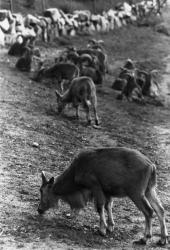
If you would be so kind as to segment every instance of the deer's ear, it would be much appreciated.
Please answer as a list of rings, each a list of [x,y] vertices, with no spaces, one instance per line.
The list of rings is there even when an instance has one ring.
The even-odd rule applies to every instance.
[[[51,178],[48,183],[50,187],[54,184],[54,177],[51,177]]]
[[[42,183],[45,184],[47,183],[47,180],[45,176],[45,172],[43,170],[41,174],[42,179]]]

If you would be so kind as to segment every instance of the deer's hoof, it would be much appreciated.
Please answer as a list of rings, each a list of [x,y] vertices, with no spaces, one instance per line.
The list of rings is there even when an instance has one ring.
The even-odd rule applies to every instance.
[[[99,120],[96,119],[95,121],[95,125],[97,126],[101,125],[100,124]]]
[[[93,128],[96,129],[100,129],[102,128],[98,125],[95,125],[94,123]]]
[[[107,230],[110,234],[111,233],[114,231],[114,226],[112,225],[108,225]]]

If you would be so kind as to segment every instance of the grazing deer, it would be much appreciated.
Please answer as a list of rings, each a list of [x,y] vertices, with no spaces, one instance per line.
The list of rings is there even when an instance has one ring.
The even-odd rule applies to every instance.
[[[42,65],[42,61],[40,64],[40,68],[36,74],[36,76],[32,79],[36,81],[40,81],[44,78],[48,78],[55,79],[61,84],[61,88],[63,92],[63,88],[62,81],[65,80],[71,81],[74,78],[79,76],[79,69],[76,65],[69,63],[57,63],[52,66],[48,68],[44,68]]]
[[[78,108],[81,103],[85,109],[86,113],[87,120],[90,125],[91,121],[90,110],[90,105],[92,105],[94,111],[95,119],[95,124],[99,126],[99,120],[97,114],[97,101],[96,90],[95,85],[92,79],[88,77],[83,76],[73,79],[70,84],[69,87],[63,95],[61,94],[56,90],[57,101],[58,105],[58,112],[61,113],[64,109],[67,104],[72,103],[73,107],[77,108],[76,109],[76,117],[79,118],[79,112]]]
[[[42,185],[40,189],[41,195],[40,203],[38,209],[38,213],[42,214],[57,203],[60,198],[70,204],[72,209],[79,209],[84,207],[88,200],[94,199],[100,218],[100,234],[105,235],[107,230],[112,232],[114,224],[112,213],[112,197],[129,197],[135,204],[140,211],[142,211],[145,217],[145,228],[144,237],[137,241],[138,244],[146,244],[147,240],[152,237],[152,221],[153,211],[155,211],[160,223],[161,233],[161,237],[158,243],[160,245],[164,245],[168,243],[168,235],[165,220],[164,210],[156,193],[156,166],[144,155],[136,150],[123,147],[116,147],[112,148],[104,148],[90,149],[82,152],[73,160],[71,164],[64,172],[64,173],[57,177],[55,181],[53,176],[48,182],[43,172],[42,175]],[[106,223],[105,212],[105,208],[108,215],[108,220]]]
[[[93,67],[87,66],[81,66],[80,69],[80,75],[82,76],[86,76],[91,77],[93,81],[95,84],[96,85],[102,85],[103,83],[103,77],[101,72]]]

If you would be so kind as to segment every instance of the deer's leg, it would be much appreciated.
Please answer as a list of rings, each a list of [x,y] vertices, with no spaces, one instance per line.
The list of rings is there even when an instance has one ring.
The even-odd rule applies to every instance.
[[[107,226],[105,214],[105,210],[106,198],[98,181],[96,178],[96,176],[90,173],[86,174],[80,174],[76,176],[75,181],[78,185],[83,185],[88,190],[90,190],[94,199],[97,211],[100,217],[100,228],[99,230],[101,235],[106,235],[106,230]]]
[[[84,101],[84,106],[86,113],[86,117],[88,124],[91,124],[91,120],[90,109],[90,102],[87,100]]]
[[[132,97],[131,96],[127,96],[127,100],[130,102],[132,102]]]
[[[92,192],[95,200],[96,206],[97,211],[100,217],[100,226],[99,230],[101,235],[103,236],[106,235],[107,224],[106,222],[105,211],[105,207],[106,199],[103,192],[100,187],[101,186],[95,186],[92,188]]]
[[[113,232],[114,227],[114,223],[112,211],[112,204],[113,206],[112,198],[109,198],[109,200],[108,198],[105,206],[108,216],[108,227],[107,228],[109,232]]]
[[[152,237],[152,230],[151,221],[152,223],[153,210],[149,202],[145,196],[144,194],[133,195],[133,197],[130,197],[135,204],[138,208],[144,214],[145,218],[145,230],[144,237],[137,241],[134,241],[134,243],[139,244],[146,244],[147,240]]]
[[[61,93],[64,93],[64,88],[65,80],[61,80],[60,84],[61,88]]]
[[[76,119],[79,119],[79,104],[76,98],[74,98],[72,104],[73,106],[76,110]]]
[[[166,226],[165,218],[165,214],[164,209],[156,193],[156,192],[155,188],[153,188],[147,192],[146,195],[150,203],[157,215],[160,223],[161,231],[161,238],[158,242],[158,245],[166,245],[168,242],[168,234]]]
[[[119,100],[123,100],[123,96],[126,95],[127,85],[127,80],[124,79],[123,83],[124,81],[124,85],[122,87],[121,93],[117,95],[116,99]],[[122,78],[122,80],[123,80],[123,79]]]
[[[99,207],[98,206],[97,210],[99,214],[100,218],[100,230],[99,228],[100,233],[102,236],[106,235],[107,224],[106,221],[105,212],[104,205],[103,205]]]
[[[92,101],[92,104],[95,118],[95,124],[98,125],[99,125],[99,119],[97,113],[97,100],[96,96],[95,96]]]
[[[79,106],[77,105],[75,106],[76,112],[76,118],[79,119]]]

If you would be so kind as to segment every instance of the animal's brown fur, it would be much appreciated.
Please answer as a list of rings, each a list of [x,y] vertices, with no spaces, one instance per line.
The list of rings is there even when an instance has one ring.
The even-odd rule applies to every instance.
[[[78,77],[79,75],[79,70],[77,66],[73,64],[69,63],[56,63],[58,64],[54,64],[52,67],[46,68],[42,68],[38,71],[36,76],[34,80],[39,81],[44,78],[50,78],[58,80],[60,82],[64,79],[71,81],[74,77]]]
[[[62,199],[69,203],[72,208],[79,208],[83,207],[89,199],[94,198],[97,210],[100,216],[100,230],[101,234],[106,234],[106,228],[112,232],[114,223],[112,216],[112,197],[129,197],[143,213],[145,217],[145,222],[146,226],[144,236],[138,243],[146,243],[148,238],[152,237],[151,219],[152,221],[153,210],[155,211],[159,219],[161,227],[161,237],[160,244],[165,245],[167,242],[168,235],[166,227],[164,210],[156,194],[156,166],[144,155],[136,150],[123,147],[117,147],[113,148],[102,148],[85,150],[78,155],[67,169],[60,176],[56,178],[55,183],[53,176],[48,182],[43,173],[42,175],[41,200],[39,205],[38,212],[43,213],[48,209],[53,206],[58,199]],[[106,221],[104,211],[105,207],[108,214],[108,225]]]
[[[79,117],[78,110],[80,104],[82,104],[85,109],[86,113],[87,120],[90,125],[91,121],[90,110],[90,106],[91,104],[94,111],[95,119],[96,126],[97,125],[99,124],[97,113],[97,101],[96,90],[95,85],[91,78],[84,76],[73,79],[67,91],[62,95],[57,91],[56,91],[58,106],[58,113],[62,112],[67,104],[72,103],[73,107],[77,108],[76,109],[76,114],[77,118]]]

